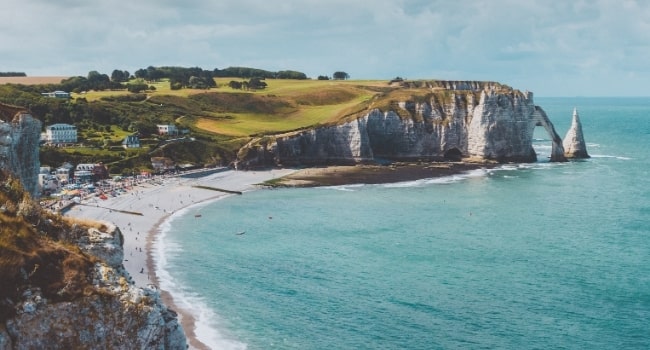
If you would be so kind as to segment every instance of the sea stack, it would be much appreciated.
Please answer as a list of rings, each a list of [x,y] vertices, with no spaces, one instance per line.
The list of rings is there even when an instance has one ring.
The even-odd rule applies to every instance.
[[[590,157],[587,152],[586,145],[584,139],[582,128],[578,113],[577,108],[574,108],[572,122],[571,126],[566,135],[563,141],[563,146],[565,153],[565,157],[569,159],[582,159]]]

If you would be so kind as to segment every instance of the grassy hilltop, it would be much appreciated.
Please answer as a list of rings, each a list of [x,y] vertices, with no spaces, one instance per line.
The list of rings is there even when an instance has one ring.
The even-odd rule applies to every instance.
[[[148,102],[171,108],[170,113],[177,115],[182,112],[189,120],[183,123],[211,133],[236,137],[243,137],[266,133],[273,133],[307,127],[318,124],[335,122],[343,116],[356,111],[355,107],[362,106],[380,92],[388,88],[388,81],[332,80],[310,80],[266,79],[267,87],[262,90],[239,90],[228,87],[228,82],[242,80],[238,78],[216,78],[217,88],[206,90],[189,89],[171,90],[166,80],[151,84],[156,89],[152,92],[148,92]],[[82,95],[73,93],[73,97],[85,97],[89,102],[103,99],[129,95],[127,91],[92,91]]]

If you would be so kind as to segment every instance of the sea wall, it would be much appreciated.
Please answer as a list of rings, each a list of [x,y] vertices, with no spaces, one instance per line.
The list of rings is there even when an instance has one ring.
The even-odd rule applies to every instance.
[[[263,165],[336,164],[346,164],[370,161],[455,160],[467,158],[505,162],[531,162],[537,159],[532,145],[535,126],[543,126],[548,132],[553,143],[551,161],[566,161],[561,139],[541,108],[534,104],[532,93],[518,91],[496,83],[464,82],[454,82],[420,83],[433,92],[426,95],[426,99],[419,98],[407,99],[390,104],[391,109],[372,108],[365,114],[353,120],[333,125],[254,139],[238,153],[238,165],[244,167]]]

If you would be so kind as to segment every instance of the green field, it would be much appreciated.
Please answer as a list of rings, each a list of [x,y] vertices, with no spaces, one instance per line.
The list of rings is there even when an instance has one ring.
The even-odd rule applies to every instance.
[[[207,90],[189,89],[171,90],[167,79],[151,84],[157,89],[147,92],[148,100],[163,106],[172,104],[186,111],[191,110],[190,115],[185,115],[196,128],[212,133],[230,136],[242,137],[301,129],[316,125],[334,123],[347,116],[365,109],[372,98],[388,87],[387,81],[335,80],[298,80],[266,79],[267,89],[252,91],[234,90],[227,85],[231,81],[244,81],[240,78],[217,78],[217,87]],[[82,97],[89,101],[97,101],[103,97],[129,95],[128,91],[91,91],[84,94],[73,94],[73,99]],[[204,97],[200,95],[217,95],[230,94],[230,97]]]

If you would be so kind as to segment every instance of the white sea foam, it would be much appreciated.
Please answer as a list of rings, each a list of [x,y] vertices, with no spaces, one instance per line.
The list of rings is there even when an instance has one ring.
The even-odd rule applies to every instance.
[[[607,155],[591,154],[590,156],[593,158],[612,158],[622,160],[632,160],[633,158],[622,156]]]
[[[350,185],[330,186],[323,187],[323,188],[328,189],[332,189],[342,191],[353,192],[357,190],[357,189],[361,187],[366,186],[366,184],[350,184]]]
[[[203,298],[185,288],[174,279],[169,272],[169,259],[183,253],[181,246],[167,239],[173,220],[182,216],[192,209],[205,205],[207,203],[201,203],[178,211],[160,225],[160,231],[156,236],[153,246],[153,254],[156,267],[156,273],[159,283],[160,288],[167,291],[173,296],[175,304],[180,308],[190,313],[194,319],[194,332],[197,339],[211,349],[217,349],[238,350],[247,348],[246,344],[227,337],[222,330],[221,323],[218,316],[212,311]]]
[[[435,184],[447,184],[456,183],[465,180],[473,178],[479,178],[487,176],[492,170],[486,169],[476,169],[464,173],[447,176],[432,178],[428,178],[411,181],[406,181],[394,183],[383,184],[379,185],[386,188],[397,188],[418,187]]]

